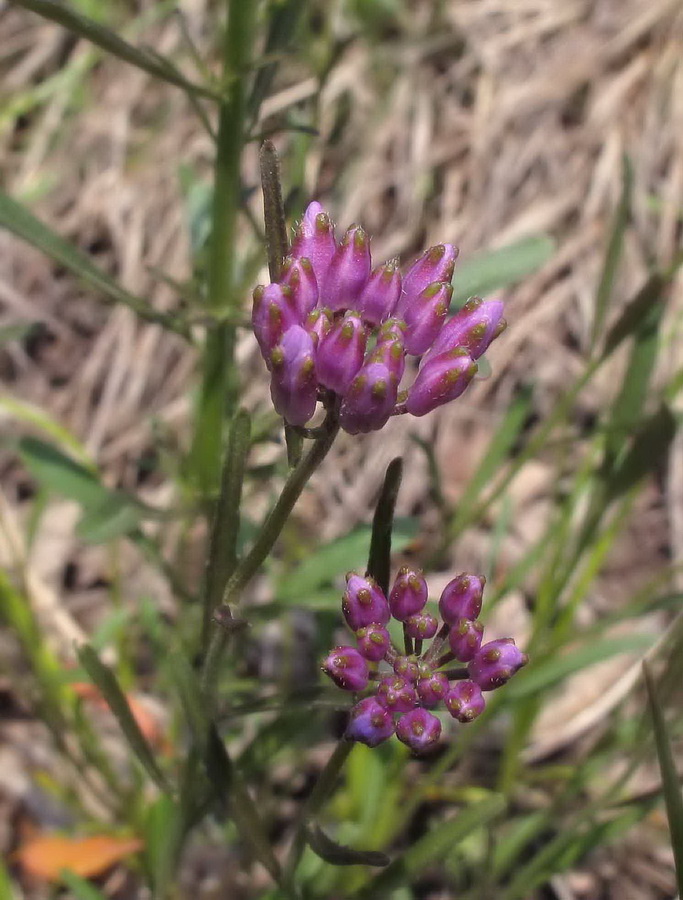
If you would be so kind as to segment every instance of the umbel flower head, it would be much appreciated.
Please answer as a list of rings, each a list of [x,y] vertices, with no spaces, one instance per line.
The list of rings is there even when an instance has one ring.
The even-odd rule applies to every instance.
[[[303,426],[312,418],[319,400],[330,407],[337,397],[340,427],[353,435],[381,429],[391,416],[406,413],[420,417],[461,395],[477,372],[477,360],[505,327],[502,301],[473,298],[449,320],[448,313],[453,290],[450,283],[458,251],[451,244],[440,244],[425,251],[402,277],[395,260],[372,269],[369,237],[360,226],[351,226],[338,243],[331,220],[318,201],[310,203],[296,232],[289,257],[285,260],[279,282],[255,288],[252,324],[262,354],[271,373],[271,392],[276,410],[292,425]],[[401,389],[406,355],[421,357],[418,375],[407,388]]]
[[[517,648],[512,637],[483,643],[483,625],[479,621],[485,578],[464,573],[451,580],[443,590],[439,602],[442,624],[425,609],[428,598],[428,586],[421,571],[405,566],[398,573],[387,598],[375,581],[352,572],[347,575],[342,609],[346,622],[356,639],[356,647],[347,645],[334,648],[323,661],[322,669],[340,688],[363,696],[350,711],[346,738],[374,747],[394,734],[415,753],[425,752],[438,741],[441,733],[441,720],[431,711],[441,707],[460,723],[469,723],[483,712],[485,705],[483,693],[503,686],[527,661],[527,656]],[[403,623],[405,646],[403,652],[393,645],[387,627],[392,617]],[[432,643],[424,650],[425,640]],[[453,663],[464,664],[454,668]]]

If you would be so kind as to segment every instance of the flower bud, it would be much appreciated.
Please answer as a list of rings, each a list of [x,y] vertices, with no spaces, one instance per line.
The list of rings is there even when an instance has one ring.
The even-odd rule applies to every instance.
[[[345,690],[356,692],[362,690],[367,686],[369,678],[368,664],[366,660],[357,649],[349,646],[340,646],[331,651],[325,659],[322,666],[323,671],[332,679],[337,686]]]
[[[388,367],[381,363],[370,362],[364,365],[352,381],[341,405],[339,419],[341,427],[350,434],[366,433],[381,429],[389,419],[395,406],[398,392],[398,384]]]
[[[392,616],[399,621],[404,622],[410,616],[422,611],[428,599],[428,586],[421,571],[405,566],[400,569],[393,584],[389,597],[389,604]]]
[[[317,382],[315,362],[315,351],[312,337],[302,326],[295,325],[287,330],[280,342],[270,355],[272,373],[271,378],[271,395],[276,411],[288,422],[293,425],[305,425],[315,412],[317,400]]]
[[[477,364],[464,352],[456,351],[452,354],[443,354],[430,359],[419,371],[415,380],[409,389],[406,404],[407,412],[417,417],[423,416],[438,407],[459,397],[469,385],[477,370]]]
[[[413,656],[398,656],[394,661],[392,666],[396,674],[409,682],[414,683],[418,680],[420,674],[420,670],[417,659]]]
[[[512,638],[505,638],[490,642],[482,646],[469,664],[468,669],[471,678],[485,691],[493,690],[503,685],[523,666],[528,662],[528,656],[517,648]]]
[[[403,279],[403,287],[401,295],[394,311],[394,315],[404,319],[406,311],[421,292],[431,284],[435,282],[450,282],[452,277],[456,258],[458,253],[457,249],[449,244],[441,244],[428,249],[410,268]]]
[[[439,741],[441,733],[441,722],[436,716],[421,707],[408,712],[399,719],[396,726],[397,737],[415,753],[423,753]]]
[[[443,621],[452,625],[462,619],[468,619],[473,620],[477,619],[481,611],[485,578],[481,576],[471,575],[463,573],[450,581],[443,590],[439,602],[439,608]]]
[[[430,709],[436,707],[445,697],[449,690],[450,684],[446,676],[442,673],[437,672],[420,679],[417,683],[417,691],[420,701],[425,707]]]
[[[357,307],[364,319],[376,326],[391,316],[401,292],[402,280],[396,261],[391,261],[375,269],[361,292]]]
[[[292,243],[291,255],[296,258],[308,258],[312,266],[319,292],[333,255],[336,249],[333,227],[327,214],[319,202],[313,201],[308,206]]]
[[[445,704],[451,716],[463,723],[471,722],[481,714],[485,707],[485,702],[479,685],[469,680],[462,680],[452,685],[445,699]]]
[[[319,346],[319,341],[329,332],[332,326],[332,314],[329,309],[317,307],[308,314],[304,323],[305,329],[313,336],[315,346]]]
[[[414,708],[417,704],[417,692],[411,683],[403,677],[397,675],[384,677],[380,682],[377,691],[377,698],[381,705],[393,712],[406,712]]]
[[[360,226],[352,226],[346,233],[340,244],[335,251],[323,282],[319,284],[319,295],[321,304],[329,307],[334,311],[357,308],[360,295],[370,275],[371,262],[369,241],[365,232]]]
[[[307,257],[297,258],[289,256],[284,262],[280,279],[280,284],[290,289],[292,303],[299,315],[301,323],[316,306],[318,301],[318,286],[311,262]]]
[[[387,651],[391,645],[391,641],[389,633],[385,627],[377,623],[373,623],[357,630],[356,635],[359,651],[364,658],[372,662],[377,662],[384,659]]]
[[[504,303],[498,300],[484,301],[479,298],[472,298],[445,324],[434,343],[427,359],[434,356],[463,347],[474,360],[478,359],[486,350],[492,341],[505,331],[506,323],[502,316],[504,309]]]
[[[415,298],[405,311],[404,316],[407,327],[405,342],[406,351],[412,355],[420,355],[426,352],[438,337],[445,322],[453,291],[451,284],[434,282],[430,285]]]
[[[277,284],[270,284],[266,286],[260,285],[256,287],[253,294],[252,327],[262,354],[270,368],[270,354],[282,338],[285,332],[292,326],[301,324],[301,320],[291,298],[291,293],[288,287]]]
[[[317,352],[317,372],[319,383],[341,395],[346,392],[362,365],[367,341],[365,329],[359,316],[353,312],[349,312],[342,318],[334,321],[329,331],[321,337]]]
[[[342,601],[342,610],[347,623],[350,629],[355,632],[362,628],[371,624],[386,625],[390,618],[389,606],[384,594],[374,580],[370,578],[364,578],[354,573],[349,573],[346,577],[347,585]]]
[[[378,344],[386,341],[395,340],[399,341],[403,347],[405,340],[407,327],[404,321],[395,317],[391,317],[382,324],[379,330],[377,340]]]
[[[410,616],[404,622],[408,636],[416,640],[428,640],[434,637],[438,629],[438,621],[435,616],[424,611]]]
[[[366,357],[365,364],[374,363],[381,363],[386,367],[394,378],[397,385],[401,381],[405,368],[405,349],[402,340],[391,338],[379,340],[370,354]]]
[[[395,729],[392,716],[374,697],[368,697],[357,704],[350,710],[350,716],[345,735],[349,739],[363,743],[370,747],[374,747],[391,737]]]
[[[483,625],[478,621],[473,621],[462,617],[453,624],[449,633],[449,643],[451,651],[459,662],[467,663],[471,661],[481,646],[483,634]]]

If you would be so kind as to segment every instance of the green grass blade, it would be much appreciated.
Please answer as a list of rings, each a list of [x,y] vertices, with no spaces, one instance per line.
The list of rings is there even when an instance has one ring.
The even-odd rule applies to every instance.
[[[76,900],[107,900],[106,896],[101,892],[90,882],[69,870],[63,870],[60,875],[60,879],[69,889]]]
[[[146,72],[154,77],[167,82],[193,95],[219,100],[221,95],[205,86],[196,84],[185,78],[175,65],[149,48],[134,46],[123,39],[117,33],[98,22],[55,0],[11,0],[16,4],[61,25],[80,37],[85,39],[118,58]]]
[[[501,796],[495,794],[477,805],[459,812],[455,817],[431,830],[408,849],[403,856],[393,861],[387,868],[356,895],[361,900],[374,900],[374,898],[390,896],[389,891],[399,885],[409,884],[428,866],[443,859],[457,844],[477,829],[486,825],[503,811],[505,803]]]
[[[162,792],[169,792],[171,788],[166,777],[159,767],[151,749],[132,713],[126,698],[112,670],[102,662],[91,646],[85,645],[78,650],[78,657],[81,664],[102,694],[116,719],[129,745],[150,777]]]
[[[622,254],[624,238],[630,213],[633,177],[632,168],[628,159],[624,157],[623,161],[622,182],[622,191],[615,215],[601,277],[596,296],[595,311],[590,343],[590,353],[592,354],[602,332],[607,314],[608,306],[612,293],[616,274]]]
[[[648,665],[644,662],[643,667],[653,725],[657,753],[662,780],[662,785],[670,831],[675,863],[677,883],[679,896],[683,896],[683,800],[669,735],[663,711],[658,698],[653,677]]]
[[[392,534],[395,508],[402,478],[403,462],[401,458],[395,458],[387,467],[385,477],[373,519],[371,540],[366,574],[374,579],[387,596],[389,591]]]
[[[389,857],[380,851],[364,850],[357,850],[338,843],[325,834],[319,826],[315,825],[306,828],[306,836],[307,842],[313,852],[326,862],[336,866],[366,865],[376,867],[383,867],[388,865],[390,861]]]
[[[185,335],[186,331],[183,325],[173,317],[165,313],[155,311],[145,300],[129,292],[122,287],[104,271],[92,263],[88,256],[53,231],[31,213],[28,209],[0,190],[0,228],[5,228],[41,251],[99,292],[108,300],[125,306],[134,312],[145,321],[161,325],[167,329]]]
[[[470,296],[484,296],[494,291],[517,283],[538,269],[550,259],[555,249],[552,239],[545,234],[526,237],[510,245],[471,258],[456,266],[454,278],[454,291],[451,308],[458,309]]]

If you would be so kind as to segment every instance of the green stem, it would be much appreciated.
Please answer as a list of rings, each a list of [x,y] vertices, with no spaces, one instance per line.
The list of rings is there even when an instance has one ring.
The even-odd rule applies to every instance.
[[[247,74],[253,41],[257,6],[256,0],[228,0],[228,19],[223,52],[226,95],[220,106],[214,178],[212,225],[208,262],[206,307],[209,314],[235,316],[239,299],[236,295],[236,239],[241,186],[240,165],[246,130]],[[203,371],[190,462],[191,473],[205,499],[217,491],[220,475],[222,433],[226,410],[235,405],[234,366],[235,325],[229,321],[221,321],[208,328],[202,363]]]
[[[329,411],[323,427],[323,432],[313,445],[307,454],[291,472],[278,499],[266,518],[250,551],[241,561],[226,585],[221,606],[217,607],[216,615],[230,621],[232,617],[230,605],[239,602],[241,593],[269,554],[278,538],[307,482],[324,459],[331,447],[339,429],[335,409]],[[209,710],[213,705],[213,697],[221,660],[233,630],[220,625],[212,633],[202,671],[202,688]]]
[[[284,885],[291,891],[293,887],[293,880],[306,844],[306,829],[310,819],[317,814],[334,789],[336,783],[346,761],[354,746],[354,742],[344,739],[340,740],[321,773],[315,786],[300,811],[295,829],[293,842],[284,870]]]

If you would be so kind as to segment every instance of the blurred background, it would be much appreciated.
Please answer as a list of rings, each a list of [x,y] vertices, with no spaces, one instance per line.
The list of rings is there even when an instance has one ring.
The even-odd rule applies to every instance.
[[[476,293],[505,297],[509,330],[488,352],[488,370],[460,400],[423,419],[397,418],[380,435],[341,438],[297,507],[272,560],[250,590],[245,614],[252,624],[222,689],[240,700],[225,730],[253,783],[269,782],[267,806],[276,842],[308,790],[339,724],[333,706],[342,702],[318,682],[318,659],[340,635],[339,586],[346,569],[363,567],[373,509],[389,461],[400,454],[405,460],[395,543],[396,561],[423,565],[434,596],[460,570],[487,573],[488,630],[533,647],[532,664],[479,730],[453,732],[435,757],[416,763],[399,747],[358,753],[329,813],[345,843],[396,853],[495,794],[506,797],[506,809],[415,863],[398,886],[374,884],[366,866],[337,871],[311,856],[305,859],[309,897],[665,899],[676,896],[673,862],[639,668],[644,656],[653,660],[674,738],[682,736],[679,610],[683,585],[683,446],[679,431],[683,354],[683,280],[670,268],[680,251],[683,214],[683,8],[675,0],[313,0],[262,3],[248,142],[245,149],[238,261],[245,285],[267,281],[258,168],[259,139],[269,135],[278,147],[291,223],[312,197],[321,200],[340,229],[359,221],[372,236],[373,259],[410,261],[425,247],[448,240],[461,249],[454,280],[456,302]],[[34,624],[59,685],[75,685],[80,714],[95,722],[117,777],[129,766],[118,730],[76,666],[74,646],[87,638],[117,671],[161,756],[183,743],[161,662],[202,576],[205,527],[192,511],[180,461],[189,443],[198,354],[188,342],[105,297],[45,240],[41,252],[18,237],[5,207],[0,242],[0,563],[7,574],[0,642],[0,842],[18,897],[84,896],[21,852],[38,835],[61,831],[152,844],[149,821],[112,808],[80,776],[43,718],[46,664],[30,646]],[[201,297],[212,183],[214,120],[208,106],[17,3],[0,1],[0,167],[3,190],[125,288],[159,311],[193,310]],[[70,0],[68,7],[167,58],[195,82],[218,72],[223,5],[209,0]],[[283,478],[283,444],[270,405],[266,372],[251,333],[243,329],[236,349],[243,401],[259,422],[245,498],[248,520],[258,522]],[[271,897],[264,873],[245,864],[229,825],[218,822],[198,831],[183,866],[178,897]],[[144,853],[120,863],[113,858],[83,873],[107,897],[146,897]],[[95,473],[96,497],[63,462],[65,457]],[[134,783],[135,803],[153,805],[143,785]],[[283,39],[269,50],[268,29]],[[287,35],[296,5],[299,24]]]

